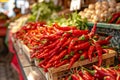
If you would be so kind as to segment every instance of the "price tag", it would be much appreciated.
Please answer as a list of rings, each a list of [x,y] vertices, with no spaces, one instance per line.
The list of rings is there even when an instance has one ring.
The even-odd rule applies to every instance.
[[[81,7],[81,0],[72,0],[71,3],[70,7],[70,11],[79,10]]]

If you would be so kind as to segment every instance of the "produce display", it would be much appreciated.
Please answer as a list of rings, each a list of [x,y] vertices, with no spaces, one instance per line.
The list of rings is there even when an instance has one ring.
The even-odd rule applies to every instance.
[[[38,59],[39,63],[38,67],[39,66],[45,69],[46,70],[51,67],[58,67],[65,64],[69,63],[68,69],[70,69],[74,63],[78,60],[83,60],[88,58],[91,62],[92,61],[92,57],[94,57],[98,56],[98,66],[101,66],[102,62],[102,54],[107,53],[106,47],[107,48],[109,48],[108,45],[110,42],[111,36],[109,36],[104,39],[100,38],[99,36],[95,34],[96,30],[96,24],[95,24],[90,32],[87,30],[80,30],[78,29],[74,26],[60,26],[56,23],[52,23],[54,24],[50,27],[46,25],[42,22],[38,22],[34,23],[29,23],[22,27],[15,35],[16,38],[22,40],[24,44],[25,44],[32,50],[30,54],[32,59],[33,58]]]
[[[107,21],[109,23],[111,23],[120,24],[120,12],[116,13],[115,13],[111,16],[110,17]]]
[[[117,12],[120,12],[120,3],[116,3],[115,1],[100,1],[102,2],[99,1],[94,4],[90,4],[87,9],[86,7],[84,10],[85,11],[80,11],[79,14],[82,18],[86,18],[89,20],[87,21],[94,22],[106,22],[107,18],[113,14]]]
[[[86,68],[82,67],[81,70],[77,70],[79,71],[75,70],[73,71],[71,75],[66,77],[64,80],[120,80],[120,66],[118,65],[114,67],[110,67],[106,68],[100,67],[93,65],[93,70],[90,70]]]
[[[55,19],[51,19],[48,21],[47,22],[48,25],[53,26],[51,25],[55,22],[62,26],[75,26],[79,29],[81,30],[85,30],[89,28],[88,27],[87,22],[88,22],[86,18],[83,18],[83,19],[79,16],[77,12],[72,12],[74,13],[68,14],[68,18],[67,18],[64,16],[60,16]]]
[[[33,5],[32,6],[31,12],[32,12],[31,16],[29,17],[28,22],[39,21],[46,21],[51,19],[52,18],[56,18],[57,17],[57,13],[55,13],[61,10],[61,7],[57,5],[58,6],[54,5],[54,4],[52,0],[48,1],[50,2],[45,2],[45,1],[38,3],[37,3]]]

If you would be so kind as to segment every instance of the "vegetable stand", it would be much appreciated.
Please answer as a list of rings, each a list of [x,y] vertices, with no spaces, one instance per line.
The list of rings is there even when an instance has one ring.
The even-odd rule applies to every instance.
[[[60,64],[63,64],[57,67],[57,64],[54,67],[54,64],[52,67],[50,66],[47,67],[48,72],[45,73],[44,70],[46,71],[46,68],[44,68],[44,66],[39,68],[42,73],[45,74],[46,78],[49,80],[61,80],[64,76],[68,75],[68,70],[72,68],[79,68],[81,66],[85,66],[92,67],[90,66],[97,63],[100,67],[100,65],[106,66],[104,65],[114,65],[114,58],[116,54],[116,52],[112,50],[109,49],[103,53],[102,48],[99,44],[104,45],[109,43],[109,38],[110,40],[111,36],[109,36],[106,38],[102,40],[98,40],[98,41],[93,40],[93,36],[95,35],[96,27],[96,23],[94,26],[89,34],[87,30],[78,30],[74,27],[60,27],[59,25],[55,24],[54,23],[52,28],[55,28],[60,29],[59,34],[58,32],[54,34],[58,34],[56,36],[52,35],[53,36],[49,35],[40,36],[41,42],[44,38],[52,40],[55,42],[54,43],[50,43],[45,46],[45,47],[38,49],[39,50],[45,49],[46,52],[47,48],[48,48],[52,49],[52,47],[54,48],[56,44],[57,41],[58,44],[54,50],[57,52],[54,53],[59,53],[58,57],[56,58],[55,59],[58,60],[62,58],[67,55],[66,52],[68,50],[70,54],[68,54],[68,60],[66,58],[64,61],[64,59],[59,62],[58,64],[62,63]],[[20,49],[20,52],[26,56],[27,56],[28,61],[32,63],[33,60],[34,62],[34,59],[37,63],[39,60],[37,62],[36,59],[38,58],[31,58],[33,57],[37,57],[39,56],[34,55],[36,53],[31,53],[32,47],[36,50],[37,52],[36,47],[34,48],[34,44],[33,46],[29,46],[33,44],[31,44],[28,45],[28,44],[30,41],[29,39],[26,44],[25,41],[29,38],[26,38],[32,35],[30,34],[26,36],[27,37],[23,37],[21,36],[25,36],[27,33],[23,35],[18,35],[22,33],[20,32],[17,33],[13,35],[13,43],[16,44],[16,50],[19,52],[17,49]],[[96,51],[99,51],[98,56],[95,55],[98,52],[94,53],[94,55],[91,62],[87,57],[86,52],[84,49],[87,50],[89,49],[90,45],[94,45],[92,46],[96,47]],[[66,44],[65,40],[67,40],[66,36],[67,37],[71,37],[73,39],[67,44],[71,46],[66,47],[65,46],[61,52],[59,52],[59,50],[61,50],[60,46],[57,46],[60,45],[62,46]],[[78,50],[80,49],[79,53],[71,53],[71,50]],[[53,60],[54,63],[54,54],[49,61],[46,56],[45,59],[43,61],[47,59],[48,62],[50,62],[50,60]],[[41,30],[44,30],[44,28],[48,28],[49,30],[49,27],[42,27],[43,24],[37,23],[37,24],[41,25]],[[22,30],[19,30],[23,32],[24,30],[21,29],[30,30],[32,31],[31,29],[25,28],[25,26],[20,29]],[[37,38],[36,39],[34,34],[33,38],[34,38],[32,42],[33,43]],[[43,56],[48,54],[42,54],[39,58]],[[79,41],[80,46],[77,44],[74,43],[78,42]],[[34,25],[31,27],[35,29],[35,26]],[[68,65],[68,61],[69,59],[70,61],[70,63]],[[45,42],[42,42],[41,45],[43,44],[43,46]],[[71,47],[73,44],[76,46]],[[52,50],[47,53],[49,54]],[[58,52],[55,50],[57,48]],[[80,60],[78,60],[79,56],[80,58]],[[60,31],[63,30],[64,30],[64,32]],[[76,58],[78,59],[76,61],[75,57]],[[73,38],[70,36],[74,36]],[[54,52],[50,53],[53,54]],[[76,37],[80,36],[79,37],[79,38]],[[20,39],[23,38],[23,40]],[[59,44],[58,41],[59,41],[60,41]],[[105,41],[105,43],[102,42]],[[60,44],[63,43],[64,42],[64,44]],[[102,53],[99,52],[102,51]],[[41,64],[41,63],[42,62],[38,63]],[[39,64],[35,65],[38,66],[38,65]],[[69,31],[71,32],[66,32]],[[32,36],[31,39],[32,41]],[[55,38],[50,38],[53,37]],[[76,41],[71,41],[74,40]],[[38,53],[41,54],[43,53]],[[102,64],[101,62],[102,59]],[[35,64],[30,64],[33,65]],[[36,24],[35,22],[34,24]],[[28,32],[30,33],[30,31]],[[41,35],[40,33],[39,35]],[[69,38],[68,39],[69,42]],[[57,40],[55,41],[53,40]],[[81,42],[82,40],[82,44]],[[91,54],[90,52],[89,54]],[[72,30],[74,31],[71,31]],[[57,36],[58,35],[60,36]],[[85,36],[82,36],[83,35]],[[90,36],[87,36],[88,35]],[[24,39],[25,38],[27,39]],[[26,46],[27,45],[27,48]]]
[[[57,68],[50,68],[46,74],[43,69],[44,68],[40,68],[36,67],[34,63],[31,62],[34,61],[30,59],[30,55],[29,51],[30,51],[27,47],[27,46],[22,43],[23,42],[19,40],[15,40],[13,37],[14,46],[16,48],[15,50],[19,53],[17,54],[20,61],[21,66],[23,69],[23,71],[26,76],[27,79],[28,77],[33,70],[37,73],[37,77],[35,74],[35,78],[37,78],[39,75],[39,79],[41,75],[42,80],[46,80],[45,78],[46,76],[47,80],[60,80],[65,76],[69,74],[70,74],[68,68],[67,70],[68,64],[61,66]],[[101,65],[114,65],[114,57],[116,56],[116,52],[112,50],[110,50],[108,54],[104,54],[103,57],[103,64]],[[87,59],[82,61],[78,61],[74,64],[72,68],[79,68],[81,66],[85,66],[90,67],[98,61],[97,58],[98,57],[93,58],[92,62],[91,62]],[[37,65],[37,61],[35,61],[36,63]],[[40,78],[39,80],[41,80]]]

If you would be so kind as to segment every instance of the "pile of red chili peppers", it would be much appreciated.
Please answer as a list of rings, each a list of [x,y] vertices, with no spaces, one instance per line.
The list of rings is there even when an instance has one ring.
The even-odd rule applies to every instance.
[[[65,76],[67,77],[62,80],[120,80],[120,66],[118,65],[114,67],[105,68],[101,67],[100,67],[93,65],[93,70],[88,69],[83,67],[82,69],[77,71],[75,70],[73,71],[71,75],[67,76]]]
[[[35,58],[35,59],[39,60],[39,66],[45,69],[46,70],[51,67],[58,67],[63,65],[69,63],[69,64],[68,68],[70,69],[75,62],[79,60],[90,59],[88,60],[92,61],[92,57],[94,57],[98,56],[98,66],[101,66],[102,62],[102,54],[107,53],[106,47],[107,49],[110,42],[111,36],[109,36],[104,39],[100,38],[99,36],[95,34],[96,30],[96,24],[94,24],[94,25],[90,32],[87,30],[80,30],[73,26],[60,26],[56,23],[55,23],[50,27],[49,27],[42,22],[37,22],[35,23],[29,23],[22,27],[15,35],[16,38],[21,40],[31,49],[30,56],[31,54],[31,58]]]

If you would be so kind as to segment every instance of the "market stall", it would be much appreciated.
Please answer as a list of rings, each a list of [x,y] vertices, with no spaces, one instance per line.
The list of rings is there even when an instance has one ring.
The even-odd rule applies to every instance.
[[[120,68],[119,64],[120,62],[119,58],[120,48],[120,40],[119,35],[120,25],[119,20],[120,22],[120,3],[118,3],[114,1],[104,1],[94,2],[93,0],[92,4],[86,5],[89,7],[84,9],[79,12],[71,12],[65,13],[68,15],[62,16],[56,13],[60,13],[62,9],[58,6],[54,6],[52,2],[41,2],[36,4],[32,6],[32,14],[30,15],[21,17],[9,25],[9,34],[11,34],[11,36],[9,37],[12,42],[15,49],[22,73],[24,76],[24,80],[79,80],[120,80]]]

